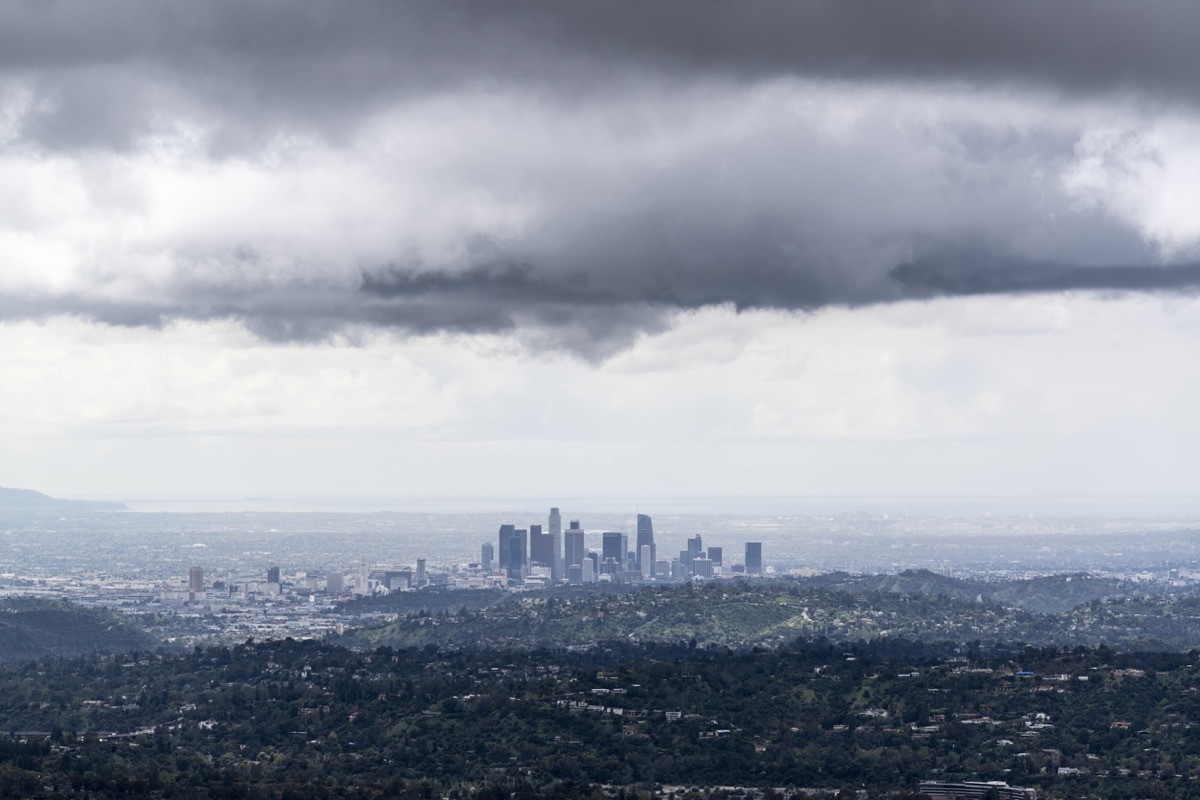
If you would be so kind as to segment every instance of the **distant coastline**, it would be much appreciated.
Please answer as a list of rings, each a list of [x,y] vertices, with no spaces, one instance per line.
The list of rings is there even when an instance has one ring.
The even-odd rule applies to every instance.
[[[63,499],[55,498],[33,490],[0,487],[0,511],[34,512],[39,511],[125,511],[129,510],[127,505],[119,502]]]

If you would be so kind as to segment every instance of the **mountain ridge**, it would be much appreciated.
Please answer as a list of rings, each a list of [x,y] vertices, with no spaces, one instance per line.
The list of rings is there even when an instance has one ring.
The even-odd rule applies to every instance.
[[[128,506],[118,502],[62,499],[55,498],[30,489],[0,487],[0,511],[117,511],[128,510]]]

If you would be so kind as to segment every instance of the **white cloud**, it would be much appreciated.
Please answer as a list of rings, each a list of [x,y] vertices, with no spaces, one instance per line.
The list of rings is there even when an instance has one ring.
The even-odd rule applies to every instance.
[[[1200,122],[1193,118],[1168,118],[1161,119],[1126,120],[1085,130],[1078,143],[1076,161],[1063,176],[1064,186],[1082,202],[1099,205],[1121,221],[1135,226],[1147,238],[1160,247],[1165,258],[1194,257],[1200,250],[1200,174]]]
[[[497,337],[366,337],[360,346],[262,344],[224,323],[173,325],[156,335],[65,320],[0,325],[0,345],[8,355],[0,411],[8,458],[0,471],[0,485],[28,485],[62,494],[335,494],[504,496],[569,495],[954,494],[1145,491],[1186,491],[1200,439],[1193,398],[1200,396],[1200,372],[1190,351],[1200,332],[1200,299],[1050,295],[946,301],[800,315],[715,309],[684,316],[663,336],[643,338],[628,352],[598,367],[565,357],[533,357]]]

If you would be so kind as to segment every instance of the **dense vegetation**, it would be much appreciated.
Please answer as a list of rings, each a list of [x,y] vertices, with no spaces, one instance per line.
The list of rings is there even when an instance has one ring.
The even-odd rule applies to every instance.
[[[1200,597],[1182,594],[1149,594],[1128,584],[1081,575],[992,584],[986,597],[979,582],[955,580],[924,571],[886,576],[833,575],[805,581],[787,580],[726,581],[642,588],[571,588],[525,595],[510,593],[483,607],[446,606],[446,611],[412,610],[350,631],[338,641],[352,647],[419,647],[424,645],[507,648],[586,645],[599,640],[686,642],[732,646],[777,646],[800,636],[826,636],[836,641],[896,637],[928,641],[1024,642],[1039,645],[1090,645],[1103,643],[1124,649],[1184,651],[1200,645]],[[1053,613],[1022,608],[1066,608]],[[387,608],[381,599],[371,610]]]
[[[122,652],[157,647],[159,641],[119,614],[105,610],[87,608],[64,602],[30,598],[11,598],[0,601],[0,661],[30,659],[50,655],[72,655],[99,652]]]
[[[829,575],[807,580],[728,581],[660,587],[564,587],[538,594],[419,592],[359,600],[343,609],[347,618],[391,612],[396,618],[349,631],[336,642],[252,642],[165,655],[153,638],[118,614],[41,600],[17,599],[0,604],[0,655],[25,660],[0,669],[0,797],[598,797],[631,793],[736,796],[732,786],[866,792],[867,796],[910,797],[921,779],[999,779],[1039,788],[1044,797],[1166,798],[1200,795],[1200,655],[1200,600],[1183,592],[1135,593],[1128,584],[1080,575],[985,585],[918,571],[888,576]]]
[[[0,729],[14,732],[0,742],[0,792],[11,796],[306,797],[486,796],[594,796],[602,784],[625,787],[744,785],[865,790],[870,796],[912,792],[920,779],[1002,779],[1039,788],[1045,797],[1200,797],[1200,683],[1195,655],[1118,655],[1103,648],[995,650],[884,641],[843,646],[826,641],[798,641],[774,650],[737,651],[679,646],[611,644],[585,650],[445,651],[434,648],[356,652],[320,643],[287,641],[197,650],[183,656],[96,656],[49,660],[0,668]]]

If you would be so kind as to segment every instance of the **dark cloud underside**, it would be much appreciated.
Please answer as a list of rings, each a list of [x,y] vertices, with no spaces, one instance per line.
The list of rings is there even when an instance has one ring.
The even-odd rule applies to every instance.
[[[26,136],[49,146],[127,146],[159,124],[163,107],[220,120],[225,146],[242,146],[265,128],[294,127],[336,135],[361,114],[391,102],[469,87],[516,84],[572,98],[579,92],[621,91],[647,76],[670,79],[761,80],[781,76],[858,80],[1008,83],[1070,93],[1126,92],[1161,102],[1200,102],[1200,50],[1193,43],[1200,26],[1200,3],[1166,0],[1152,3],[1105,0],[1007,0],[1003,2],[791,0],[594,0],[590,2],[505,2],[276,0],[272,1],[90,0],[31,2],[0,2],[0,71],[32,80],[48,107],[27,122]]]
[[[294,136],[349,161],[360,157],[358,135],[387,112],[419,114],[423,103],[461,97],[468,108],[452,135],[466,142],[430,180],[430,197],[455,180],[470,188],[462,196],[534,197],[533,223],[506,236],[462,222],[463,258],[452,266],[424,263],[403,240],[381,256],[338,227],[326,252],[349,254],[328,270],[290,268],[319,259],[300,246],[270,255],[269,278],[245,281],[255,228],[184,230],[184,242],[124,297],[110,286],[71,286],[0,294],[0,314],[12,318],[72,312],[114,324],[155,325],[171,319],[235,318],[270,339],[311,339],[366,325],[414,332],[554,330],[550,345],[599,356],[662,324],[676,311],[712,306],[805,310],[967,294],[1043,291],[1190,291],[1200,283],[1200,269],[1190,251],[1171,252],[1101,206],[1069,196],[1055,176],[1079,154],[1079,129],[999,119],[957,121],[924,131],[905,114],[865,123],[841,141],[799,113],[770,110],[744,133],[686,149],[683,141],[746,109],[729,101],[774,82],[885,89],[897,94],[936,87],[970,97],[975,89],[1008,96],[1175,109],[1193,115],[1200,102],[1200,2],[869,0],[594,0],[590,2],[246,0],[0,0],[0,103],[8,102],[0,156],[81,159],[140,153],[154,141],[195,129],[200,173],[240,159],[271,175],[271,144]],[[478,99],[515,98],[513,128],[535,113],[550,130],[545,163],[521,141],[496,144],[506,126],[484,127]],[[82,273],[116,285],[125,253],[88,253]],[[378,181],[398,194],[424,174],[401,159]],[[576,144],[568,139],[581,119],[593,120],[597,140]],[[664,139],[658,159],[643,156],[639,136]],[[635,122],[623,101],[643,95],[651,99]],[[200,281],[196,259],[233,278]],[[658,109],[679,102],[679,119]]]

